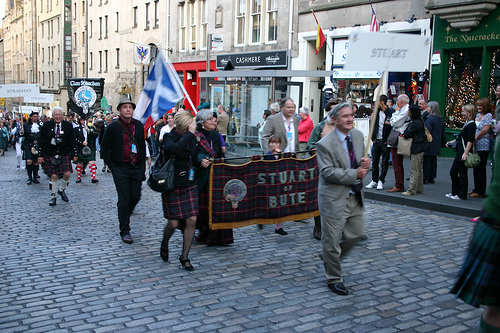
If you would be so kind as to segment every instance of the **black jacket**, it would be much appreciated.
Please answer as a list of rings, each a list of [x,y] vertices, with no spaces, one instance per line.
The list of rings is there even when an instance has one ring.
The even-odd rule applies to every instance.
[[[55,121],[51,120],[44,123],[40,131],[38,138],[39,153],[41,157],[59,155],[64,156],[68,155],[72,157],[76,156],[76,146],[72,124],[66,121],[61,121],[61,126],[60,143],[56,138],[56,126]]]
[[[411,154],[418,154],[424,152],[428,144],[427,139],[425,134],[424,123],[421,117],[420,119],[412,120],[407,129],[404,133],[404,138],[408,139],[409,138],[413,138],[411,149]]]
[[[441,151],[441,147],[443,147],[446,142],[445,131],[445,125],[444,120],[440,117],[429,115],[425,121],[425,125],[433,137],[433,141],[429,143],[425,153],[426,156],[435,156],[440,155]]]
[[[194,185],[195,181],[189,181],[189,172],[193,165],[192,164],[196,158],[196,151],[198,143],[194,134],[190,132],[187,132],[181,137],[175,129],[165,135],[162,142],[160,157],[164,163],[173,156],[175,157],[175,174],[176,172],[175,185],[176,188],[183,188]]]
[[[31,131],[32,123],[28,122],[23,124],[24,134],[22,135],[18,134],[24,138],[22,144],[22,149],[30,149],[37,140],[39,133],[32,133]],[[43,124],[43,123],[39,122],[38,124],[40,127],[40,131]]]
[[[384,143],[387,143],[387,139],[391,131],[392,127],[384,122],[382,135],[382,139]],[[377,136],[379,119],[380,119],[380,109],[376,117],[374,130],[372,136],[372,141],[375,141]],[[386,116],[386,117],[385,121],[389,121],[394,111],[392,108],[387,107],[385,111],[384,112]]]
[[[120,118],[109,124],[104,134],[101,146],[101,157],[108,166],[112,169],[119,166],[123,163],[123,130],[119,124]],[[143,125],[140,121],[133,119],[132,120],[135,126],[135,137],[137,142],[138,156],[138,165],[145,168],[146,154],[146,150]]]

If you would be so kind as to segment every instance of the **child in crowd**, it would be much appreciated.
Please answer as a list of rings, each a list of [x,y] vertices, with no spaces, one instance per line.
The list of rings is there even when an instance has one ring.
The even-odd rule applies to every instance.
[[[278,155],[272,155],[274,154],[278,154],[282,152],[280,148],[281,144],[281,138],[275,135],[272,135],[269,140],[269,145],[270,151],[268,151],[264,157],[265,160],[272,160],[277,159],[275,160],[282,158]],[[275,233],[282,235],[287,235],[288,233],[281,228],[281,223],[277,223],[275,227]]]

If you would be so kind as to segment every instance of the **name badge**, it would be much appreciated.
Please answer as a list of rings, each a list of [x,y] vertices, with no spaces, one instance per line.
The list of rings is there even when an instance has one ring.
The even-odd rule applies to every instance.
[[[131,144],[131,152],[133,153],[137,153],[137,146],[135,144]]]
[[[52,146],[53,145],[56,145],[56,141],[55,138],[52,138],[50,142]]]

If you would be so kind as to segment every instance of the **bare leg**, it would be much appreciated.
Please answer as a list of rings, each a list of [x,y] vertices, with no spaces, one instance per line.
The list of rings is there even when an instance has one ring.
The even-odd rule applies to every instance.
[[[482,317],[483,315],[483,319],[487,324],[496,328],[500,328],[500,307],[496,306],[487,306],[484,311]]]

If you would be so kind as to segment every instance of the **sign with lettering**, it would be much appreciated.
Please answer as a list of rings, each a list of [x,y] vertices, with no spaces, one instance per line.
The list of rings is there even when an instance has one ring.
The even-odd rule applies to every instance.
[[[398,33],[399,34],[360,32],[353,32],[349,38],[349,46],[348,55],[344,66],[344,70],[357,71],[367,71],[371,70],[380,71],[403,72],[418,72],[423,71],[428,68],[429,60],[429,54],[431,43],[431,37],[418,35]]]
[[[230,61],[234,68],[251,68],[259,67],[257,68],[276,67],[288,67],[288,55],[286,50],[282,50],[280,51],[275,51],[253,52],[229,54],[217,55],[216,62],[216,67],[219,69],[223,69],[227,64]]]
[[[31,96],[25,96],[24,98],[24,102],[27,103],[53,103],[54,101],[54,94],[43,94],[42,92],[42,94]]]
[[[0,85],[0,97],[21,97],[39,95],[40,93],[38,84],[10,84],[8,85]]]
[[[95,110],[100,108],[100,102],[103,95],[104,87],[104,79],[78,78],[67,79],[67,86],[69,98],[68,105],[69,109],[83,117],[87,117],[87,114],[91,114],[95,112]]]
[[[244,227],[253,224],[274,224],[282,222],[305,219],[319,215],[317,200],[318,170],[315,156],[307,159],[295,159],[288,153],[279,159],[261,160],[255,160],[239,165],[232,165],[216,160],[211,170],[209,192],[209,225],[212,230]]]

